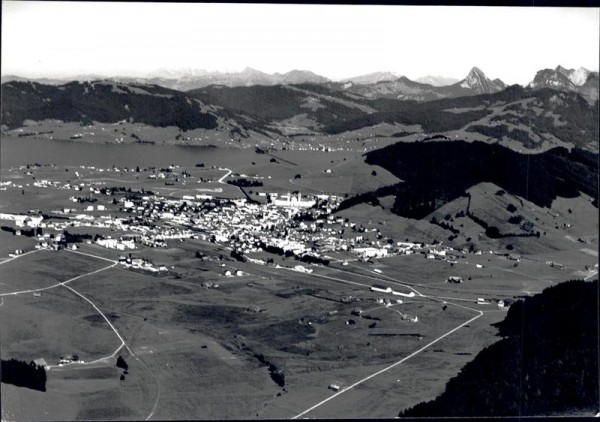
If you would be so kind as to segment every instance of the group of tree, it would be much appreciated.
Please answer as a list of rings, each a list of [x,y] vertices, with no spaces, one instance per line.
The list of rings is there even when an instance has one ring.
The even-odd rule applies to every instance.
[[[88,240],[91,240],[95,237],[90,234],[82,233],[70,233],[69,231],[65,230],[63,233],[65,242],[68,243],[79,243],[84,242]]]
[[[1,366],[0,375],[2,383],[11,384],[20,387],[24,387],[40,391],[46,391],[46,372],[44,367],[36,364],[33,361],[29,363],[15,359],[8,360],[1,360]]]
[[[123,369],[123,373],[121,374],[120,379],[121,381],[125,380],[125,375],[128,374],[128,365],[124,358],[120,355],[119,355],[116,362],[116,366],[119,368]]]
[[[324,258],[320,257],[310,254],[304,254],[301,256],[296,258],[303,262],[310,263],[329,265],[330,261],[329,259]]]
[[[239,179],[231,179],[227,180],[227,183],[235,186],[242,187],[259,187],[263,186],[263,182],[256,180],[252,180],[241,178],[237,178]]]
[[[230,256],[238,261],[243,262],[247,262],[248,258],[244,255],[242,251],[235,249],[233,251],[232,249]]]
[[[14,235],[16,234],[17,230],[19,230],[22,236],[28,237],[32,237],[43,234],[42,233],[42,229],[40,227],[27,229],[24,228],[16,229],[12,227],[8,226],[1,226],[0,228],[3,232],[4,231],[8,232]]]

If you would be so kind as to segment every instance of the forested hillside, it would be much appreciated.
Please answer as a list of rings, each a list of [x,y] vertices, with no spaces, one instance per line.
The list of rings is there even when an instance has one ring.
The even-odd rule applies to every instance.
[[[512,305],[504,321],[498,324],[501,340],[483,350],[463,368],[460,374],[450,380],[444,393],[433,401],[419,404],[400,413],[400,417],[450,417],[495,416],[587,415],[592,416],[599,411],[598,370],[598,281],[590,282],[575,280],[547,288],[541,293]]]

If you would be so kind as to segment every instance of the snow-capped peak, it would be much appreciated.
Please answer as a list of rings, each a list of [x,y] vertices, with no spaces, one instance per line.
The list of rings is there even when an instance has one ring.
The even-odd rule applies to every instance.
[[[417,78],[415,81],[419,83],[426,84],[438,87],[444,86],[448,86],[456,83],[459,79],[454,78],[435,75],[429,75]]]
[[[589,75],[592,72],[582,67],[572,72],[569,76],[569,78],[574,85],[579,86],[583,85],[587,80]]]

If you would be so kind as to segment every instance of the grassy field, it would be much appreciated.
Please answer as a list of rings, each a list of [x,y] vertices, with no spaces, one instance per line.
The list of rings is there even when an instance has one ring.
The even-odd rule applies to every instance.
[[[28,237],[22,236],[16,236],[6,231],[0,230],[0,257],[4,259],[9,259],[9,254],[14,253],[16,249],[20,249],[24,251],[32,250],[37,242],[37,240]]]
[[[30,293],[0,298],[0,313],[1,353],[3,359],[14,358],[27,361],[43,357],[49,365],[58,365],[60,355],[78,355],[80,360],[88,362],[111,355],[122,343],[100,314],[87,302],[73,292],[63,287],[44,290],[38,298]],[[132,375],[121,381],[113,360],[89,366],[79,365],[48,370],[47,392],[41,393],[2,384],[2,409],[10,409],[2,416],[12,420],[82,419],[143,418],[150,410],[156,391],[152,391],[153,383],[146,368],[128,358]],[[40,251],[3,264],[1,268],[3,275],[12,274],[13,287],[30,287],[34,284],[46,284],[50,277],[55,281],[63,281],[75,274],[80,275],[106,264],[105,261],[64,251],[60,252]],[[114,323],[122,316],[106,311],[107,317]],[[48,266],[52,261],[57,265],[52,274]],[[56,406],[66,398],[68,405]]]
[[[76,354],[84,361],[94,360],[110,354],[119,346],[120,342],[108,325],[92,307],[67,289],[61,287],[43,292],[42,297],[34,297],[30,294],[3,298],[3,304],[0,310],[2,317],[2,358],[15,358],[27,361],[38,358],[44,358],[48,364],[57,364],[61,355]]]
[[[55,369],[48,372],[47,391],[41,392],[2,384],[3,420],[102,420],[125,419],[141,420],[147,416],[153,406],[157,390],[154,380],[148,370],[134,359],[128,359],[129,373],[124,381],[119,380],[121,372],[113,363],[111,367],[86,367],[80,366],[73,369]]]
[[[97,270],[110,265],[108,262],[79,254],[64,252],[60,253],[48,250],[40,250],[1,266],[2,279],[0,286],[0,293],[9,293],[23,290],[38,289],[48,287],[80,275]]]
[[[465,319],[466,313],[460,310],[442,310],[438,304],[415,301],[401,305],[402,312],[419,315],[423,322],[416,325],[402,320],[396,312],[372,303],[373,294],[366,288],[355,288],[339,282],[326,283],[311,276],[263,268],[258,273],[240,263],[234,265],[255,275],[222,281],[219,289],[204,289],[201,283],[219,276],[197,270],[198,261],[186,258],[187,254],[170,252],[178,257],[176,267],[180,269],[178,277],[155,277],[134,272],[114,269],[74,281],[71,286],[89,298],[106,313],[145,368],[150,370],[162,391],[157,417],[219,417],[266,416],[284,398],[282,406],[289,407],[288,400],[298,409],[307,398],[318,398],[331,380],[340,378],[351,382],[359,367],[366,376],[374,368],[390,362],[411,351],[421,343]],[[146,396],[140,392],[136,403],[130,403],[114,415],[105,413],[87,401],[81,402],[77,410],[79,417],[126,416],[142,408]],[[365,326],[375,320],[351,317],[350,312],[357,304],[343,304],[330,299],[351,293],[360,299],[366,315],[380,319],[376,328],[369,329]],[[267,368],[256,359],[255,354],[261,354],[284,370],[286,377],[285,392],[270,379]],[[98,396],[113,394],[112,379],[96,383],[98,374],[92,374],[87,385]],[[180,404],[192,393],[206,398],[186,407]],[[253,313],[247,310],[249,304],[258,306],[263,312]],[[98,324],[97,318],[87,317],[82,320],[89,324]],[[358,320],[353,326],[345,324],[351,318]],[[56,385],[67,383],[64,375]],[[230,413],[222,413],[226,402]],[[321,386],[313,391],[309,385]],[[47,303],[62,308],[59,304]]]
[[[430,347],[414,357],[380,375],[365,382],[325,403],[316,409],[307,413],[302,417],[317,418],[389,418],[397,414],[397,410],[429,398],[434,398],[444,390],[445,384],[444,380],[451,377],[482,348],[496,341],[495,330],[489,325],[502,318],[502,314],[489,314],[476,321]],[[294,407],[297,415],[320,401],[306,403],[303,407]],[[333,391],[322,391],[321,400],[333,395]],[[356,370],[348,379],[357,379]],[[281,418],[285,414],[281,412]]]

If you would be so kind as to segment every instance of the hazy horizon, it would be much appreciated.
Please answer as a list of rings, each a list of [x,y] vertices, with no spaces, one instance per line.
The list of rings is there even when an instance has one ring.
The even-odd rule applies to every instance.
[[[292,69],[282,72],[275,72],[271,73],[258,69],[248,67],[238,70],[214,70],[182,68],[164,68],[142,74],[102,74],[93,72],[61,75],[38,75],[10,73],[6,74],[2,74],[2,78],[12,76],[27,79],[43,80],[44,79],[66,81],[89,78],[108,79],[116,78],[147,79],[155,78],[172,79],[176,79],[188,76],[199,76],[203,74],[231,74],[240,73],[247,69],[250,69],[271,75],[277,74],[282,75],[294,71],[308,71],[324,77],[326,77],[308,69]],[[433,85],[442,86],[451,85],[459,82],[467,76],[468,72],[462,77],[454,77],[432,72],[408,79],[410,79],[416,82],[431,84],[429,81],[420,81],[421,79],[440,78],[440,82]],[[386,70],[382,70],[337,79],[327,78],[333,82],[342,82],[349,79],[365,76],[377,73],[392,73],[398,78],[402,77],[407,75]],[[532,74],[529,81],[518,85],[526,86],[534,78],[535,74]],[[489,79],[496,79],[487,74],[484,69],[480,68]],[[589,71],[598,73],[598,69],[591,69],[585,68]],[[550,69],[555,69],[560,63]],[[497,77],[505,82],[501,77]]]
[[[301,70],[307,70],[335,81],[376,72],[388,72],[414,79],[431,75],[460,80],[476,65],[491,79],[499,78],[506,83],[527,85],[539,70],[560,66],[598,71],[600,43],[599,28],[600,8],[543,8],[408,6],[328,5],[136,3],[32,2],[2,1],[2,75],[15,75],[31,78],[67,78],[88,73],[101,76],[145,77],[162,69],[192,69],[223,72],[238,72],[248,67],[270,74]]]

